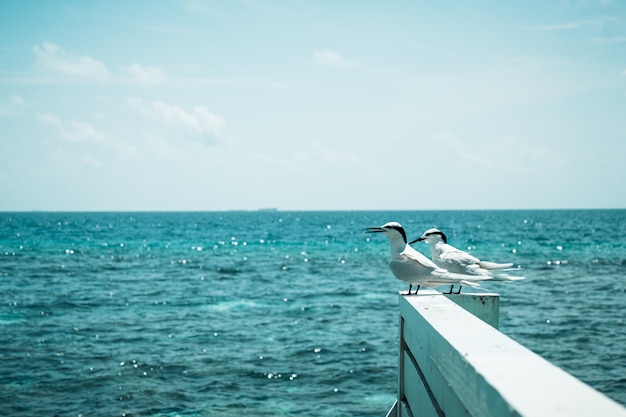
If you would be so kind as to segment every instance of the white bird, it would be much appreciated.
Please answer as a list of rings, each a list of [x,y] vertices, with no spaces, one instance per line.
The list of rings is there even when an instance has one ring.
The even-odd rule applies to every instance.
[[[485,262],[447,243],[447,236],[435,227],[424,232],[421,237],[409,243],[410,244],[420,241],[426,241],[430,246],[432,259],[436,265],[451,272],[478,276],[489,277],[494,281],[515,281],[524,279],[524,277],[514,276],[510,276],[505,272],[512,270],[513,263],[503,263]],[[460,287],[458,293],[460,293]]]
[[[421,253],[417,251],[407,244],[406,234],[403,227],[398,222],[389,222],[380,227],[374,227],[363,229],[364,233],[383,233],[388,237],[390,244],[391,258],[389,265],[392,272],[398,279],[409,283],[410,285],[408,294],[411,294],[412,286],[417,285],[416,295],[422,285],[430,288],[442,285],[464,285],[476,287],[479,286],[478,282],[491,279],[491,276],[470,275],[454,273],[450,272],[443,268],[439,267],[432,261]]]

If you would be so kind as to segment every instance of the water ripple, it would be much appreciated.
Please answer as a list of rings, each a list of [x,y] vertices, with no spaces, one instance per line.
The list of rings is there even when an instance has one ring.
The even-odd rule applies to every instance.
[[[395,399],[397,376],[398,291],[407,289],[387,270],[388,245],[385,239],[368,239],[361,234],[361,228],[399,220],[415,235],[436,223],[459,247],[468,247],[483,258],[520,263],[527,279],[517,286],[491,282],[484,287],[499,293],[502,331],[625,405],[626,323],[622,314],[626,299],[626,211],[523,211],[513,212],[111,213],[0,213],[0,326],[6,336],[0,347],[0,382],[6,395],[4,414],[15,416],[50,415],[137,415],[180,416],[235,414],[265,416],[384,415]]]

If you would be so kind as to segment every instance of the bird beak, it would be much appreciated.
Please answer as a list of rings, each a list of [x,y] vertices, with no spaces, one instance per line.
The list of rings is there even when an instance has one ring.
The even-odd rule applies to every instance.
[[[414,240],[410,242],[409,241],[409,245],[417,242],[425,240],[423,237],[421,237],[419,238]]]
[[[384,231],[385,230],[380,227],[368,227],[370,228],[365,228],[363,229],[363,233],[383,233]]]

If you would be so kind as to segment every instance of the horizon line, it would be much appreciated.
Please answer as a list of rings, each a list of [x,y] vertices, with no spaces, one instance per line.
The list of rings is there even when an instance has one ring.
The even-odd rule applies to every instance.
[[[216,210],[206,209],[141,209],[135,210],[131,209],[91,210],[72,209],[68,210],[48,209],[10,210],[0,209],[0,214],[11,213],[221,213],[236,212],[259,213],[278,213],[301,212],[422,212],[445,211],[453,211],[457,212],[466,211],[595,211],[626,210],[626,207],[578,207],[574,208],[466,208],[459,209],[455,208],[409,209],[286,209],[270,208],[248,209],[222,209]]]

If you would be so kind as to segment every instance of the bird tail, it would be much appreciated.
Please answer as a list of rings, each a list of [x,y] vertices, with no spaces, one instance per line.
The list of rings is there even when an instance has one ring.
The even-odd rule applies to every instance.
[[[480,261],[476,264],[480,267],[487,270],[499,270],[511,268],[511,267],[515,264],[511,263],[502,264],[491,262]]]
[[[443,277],[451,282],[463,282],[461,281],[471,282],[475,284],[478,282],[494,279],[491,274],[477,275],[461,274],[459,273],[447,272],[441,276]],[[463,284],[466,285],[473,286],[470,284]]]
[[[505,281],[510,282],[523,280],[526,278],[522,276],[519,276],[511,275],[507,272],[515,270],[519,270],[520,269],[511,268],[510,269],[502,270],[495,270],[490,271],[492,276],[492,281]]]

